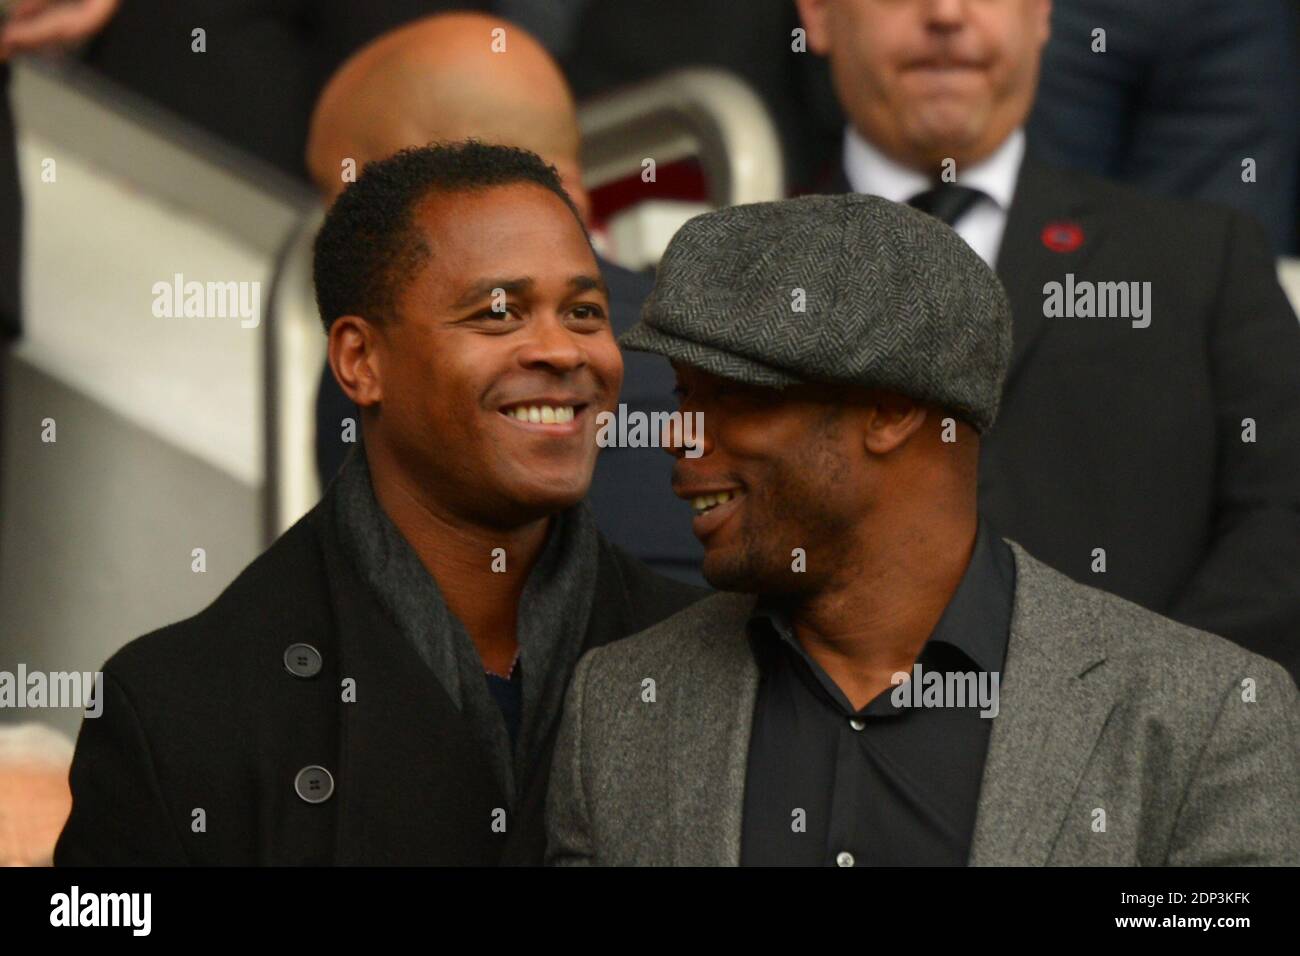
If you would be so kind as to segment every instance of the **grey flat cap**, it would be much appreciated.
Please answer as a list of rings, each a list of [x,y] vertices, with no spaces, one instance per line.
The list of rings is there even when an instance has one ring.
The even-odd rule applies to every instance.
[[[1010,354],[1012,328],[1007,297],[997,277],[954,231],[926,213],[872,196],[848,194],[736,206],[694,217],[674,235],[660,264],[654,288],[638,323],[620,339],[627,349],[652,352],[725,378],[757,385],[783,387],[807,381],[883,388],[955,411],[983,432],[994,422]]]

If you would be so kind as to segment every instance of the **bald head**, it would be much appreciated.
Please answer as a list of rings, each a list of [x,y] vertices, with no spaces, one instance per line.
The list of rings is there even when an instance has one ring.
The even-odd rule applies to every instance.
[[[326,84],[311,120],[306,159],[310,174],[327,205],[344,189],[344,160],[355,160],[356,169],[408,147],[470,138],[529,149],[557,167],[566,189],[585,216],[588,202],[581,186],[578,129],[574,101],[563,74],[545,49],[520,27],[496,17],[458,12],[424,18],[383,35],[353,55]]]

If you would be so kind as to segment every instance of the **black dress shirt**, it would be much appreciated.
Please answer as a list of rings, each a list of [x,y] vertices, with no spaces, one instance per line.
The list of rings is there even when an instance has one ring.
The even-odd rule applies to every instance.
[[[490,694],[500,710],[506,725],[512,751],[516,749],[522,713],[522,664],[517,659],[508,677],[503,677],[491,672],[484,672]]]
[[[963,706],[895,706],[896,687],[883,692],[858,711],[802,647],[777,603],[760,601],[749,623],[750,639],[761,672],[749,750],[742,827],[741,865],[965,865],[968,860],[992,717],[982,717],[978,694]],[[984,689],[993,689],[991,674],[1000,675],[1008,641],[1015,586],[1014,558],[1008,546],[981,520],[970,564],[916,663],[926,672],[984,673]],[[911,692],[928,684],[924,678]]]

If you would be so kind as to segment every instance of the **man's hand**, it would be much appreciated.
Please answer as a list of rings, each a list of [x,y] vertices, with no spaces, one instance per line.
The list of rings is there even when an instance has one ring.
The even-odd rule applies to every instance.
[[[8,14],[0,23],[0,61],[4,61],[19,53],[39,51],[63,51],[90,38],[105,26],[117,10],[121,0],[18,0],[18,2],[1,6]]]

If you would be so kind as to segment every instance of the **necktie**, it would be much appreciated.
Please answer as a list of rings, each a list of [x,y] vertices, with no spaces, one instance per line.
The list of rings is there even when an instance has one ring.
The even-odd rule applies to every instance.
[[[985,194],[978,190],[951,183],[941,183],[936,186],[912,197],[907,204],[929,214],[952,226]]]

